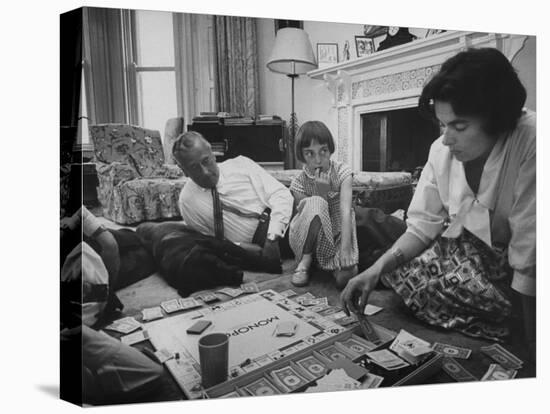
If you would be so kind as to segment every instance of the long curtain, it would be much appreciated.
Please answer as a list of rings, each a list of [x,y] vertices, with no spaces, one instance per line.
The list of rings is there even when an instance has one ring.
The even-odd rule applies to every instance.
[[[256,26],[255,19],[244,17],[222,16],[214,16],[214,27],[216,70],[216,95],[218,111],[235,112],[249,116],[256,116],[259,109],[259,91]]]

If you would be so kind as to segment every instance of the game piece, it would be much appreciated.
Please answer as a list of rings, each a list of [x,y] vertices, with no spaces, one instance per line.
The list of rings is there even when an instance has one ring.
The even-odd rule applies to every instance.
[[[132,345],[146,340],[149,339],[149,335],[148,335],[147,331],[139,331],[124,336],[120,338],[121,342],[127,345]]]
[[[150,308],[146,308],[142,310],[143,320],[145,321],[149,321],[161,318],[163,317],[161,307],[157,306],[157,307]]]
[[[517,374],[517,370],[513,369],[506,369],[498,364],[491,364],[488,370],[481,379],[481,381],[502,380],[514,379]]]
[[[366,316],[357,314],[359,325],[363,334],[367,340],[377,345],[381,344],[381,341],[378,335],[368,320]]]
[[[383,308],[375,305],[369,304],[367,304],[364,309],[364,315],[369,316],[371,316],[383,310]]]
[[[167,361],[175,357],[174,356],[174,355],[164,348],[163,349],[157,350],[154,354],[158,361],[162,364]]]
[[[287,298],[298,295],[297,294],[297,293],[290,289],[280,292],[280,295],[286,298]]]
[[[433,344],[432,349],[436,352],[450,357],[462,359],[468,359],[470,356],[472,351],[469,349],[441,343],[437,342]]]
[[[296,364],[311,375],[314,378],[318,378],[326,374],[327,370],[326,366],[322,363],[319,359],[312,355],[297,361],[296,360]]]
[[[271,371],[270,374],[276,384],[277,384],[283,389],[285,389],[291,392],[306,385],[309,381],[303,377],[294,369],[290,366],[285,366],[285,367]]]
[[[179,299],[171,299],[173,300],[166,301],[161,303],[161,307],[163,308],[166,313],[172,313],[183,309],[179,301]]]
[[[506,369],[520,369],[523,365],[523,361],[514,355],[498,344],[494,344],[486,347],[481,347],[480,350]]]
[[[468,371],[460,364],[457,361],[450,357],[444,357],[442,360],[442,369],[457,382],[461,382],[478,381],[476,377]]]
[[[270,381],[263,377],[241,388],[246,391],[251,395],[256,396],[260,396],[282,394]]]
[[[429,343],[415,336],[404,330],[401,330],[390,346],[389,349],[394,352],[410,364],[414,365],[420,362],[433,352],[433,351]]]
[[[259,292],[259,289],[257,284],[253,282],[251,282],[249,283],[241,284],[241,288],[244,293],[255,293]]]
[[[181,298],[179,299],[182,309],[185,310],[192,309],[198,307],[202,307],[202,304],[192,297],[187,297],[189,298]]]

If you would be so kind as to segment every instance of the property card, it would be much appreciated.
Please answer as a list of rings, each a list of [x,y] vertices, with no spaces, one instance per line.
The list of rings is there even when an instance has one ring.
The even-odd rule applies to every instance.
[[[189,298],[183,298],[179,299],[181,305],[183,310],[186,310],[198,307],[202,307],[202,304],[192,297],[187,297]]]
[[[383,308],[375,305],[369,304],[367,304],[364,309],[364,311],[363,313],[368,316],[371,316],[383,310]]]
[[[105,329],[115,331],[120,333],[127,334],[131,332],[140,328],[141,324],[136,320],[132,317],[126,317],[115,321],[109,325],[104,328]]]
[[[244,293],[242,289],[239,288],[235,289],[227,287],[225,288],[223,288],[216,291],[217,292],[225,294],[233,298],[237,297]]]
[[[220,300],[220,298],[216,295],[214,293],[208,292],[198,295],[197,294],[197,299],[201,300],[206,303],[210,303],[215,302]]]
[[[166,313],[172,313],[183,309],[179,301],[179,299],[171,299],[173,300],[166,301],[161,303],[161,307],[163,308]]]
[[[255,293],[259,292],[259,289],[257,284],[253,282],[249,282],[251,283],[246,283],[241,285],[240,287],[243,292],[246,293]]]
[[[290,289],[289,289],[282,292],[280,292],[280,295],[286,298],[290,297],[298,295],[297,294],[297,293]]]
[[[147,331],[139,331],[124,336],[120,338],[121,342],[127,345],[132,345],[149,339],[149,336]]]
[[[162,312],[161,307],[157,306],[157,307],[150,308],[146,308],[142,310],[143,320],[145,321],[149,321],[161,318],[163,317],[163,313]]]

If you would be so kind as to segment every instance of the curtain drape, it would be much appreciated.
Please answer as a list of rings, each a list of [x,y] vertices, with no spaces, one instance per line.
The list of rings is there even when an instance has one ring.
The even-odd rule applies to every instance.
[[[259,91],[256,26],[255,19],[244,17],[222,16],[214,16],[214,32],[216,73],[215,80],[217,107],[219,111],[234,112],[249,116],[257,115],[259,108]]]

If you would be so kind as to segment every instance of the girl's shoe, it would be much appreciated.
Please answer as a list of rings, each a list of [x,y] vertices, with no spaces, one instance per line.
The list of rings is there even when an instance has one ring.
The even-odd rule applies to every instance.
[[[296,269],[293,274],[291,279],[291,283],[295,286],[300,287],[305,286],[308,284],[309,280],[309,275],[307,270],[303,269]]]

